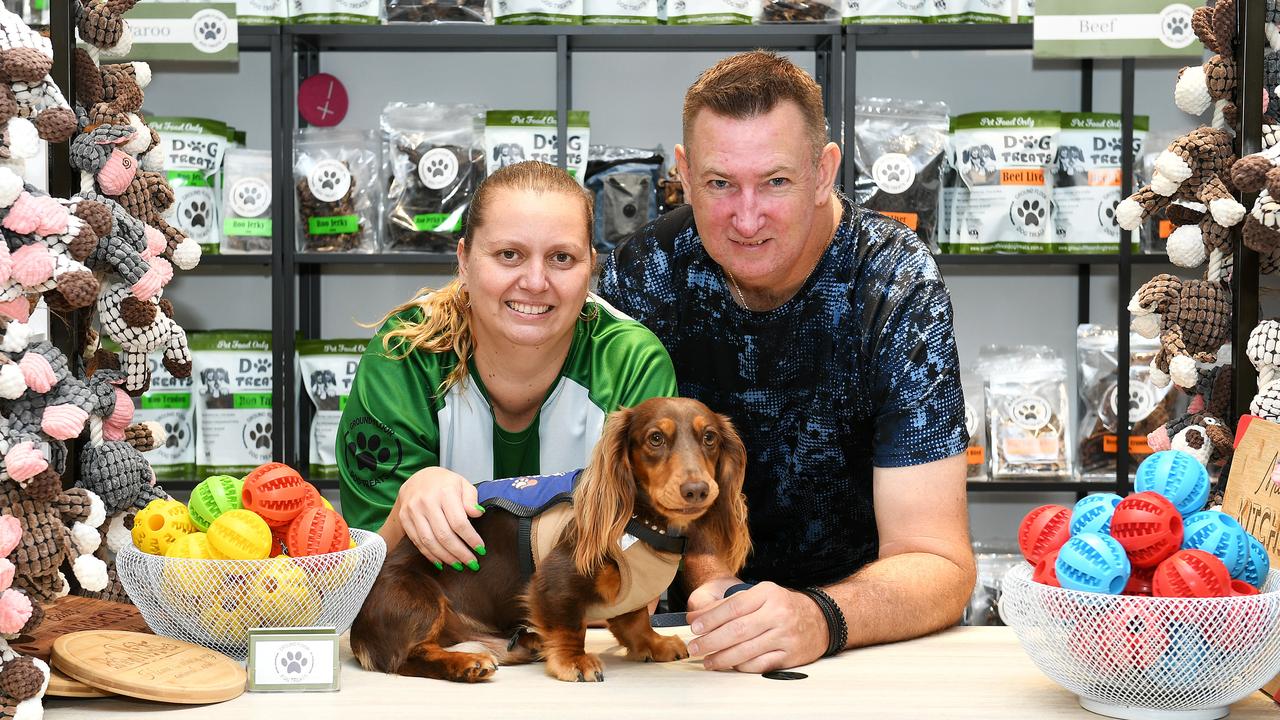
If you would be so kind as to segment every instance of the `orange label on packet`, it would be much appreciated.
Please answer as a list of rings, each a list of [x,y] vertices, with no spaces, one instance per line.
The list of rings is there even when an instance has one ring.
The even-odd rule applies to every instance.
[[[985,451],[983,447],[979,446],[972,446],[967,448],[966,456],[967,456],[967,465],[979,465],[984,463],[985,457]]]
[[[893,219],[903,224],[913,231],[917,230],[918,221],[918,217],[916,213],[893,212],[885,211],[879,211],[884,215]]]
[[[1174,226],[1172,222],[1167,220],[1161,220],[1158,225],[1158,234],[1160,239],[1166,239],[1170,236],[1174,229]]]
[[[1115,169],[1100,169],[1088,171],[1088,186],[1110,186],[1119,187],[1121,184],[1121,170],[1117,168]]]
[[[1000,176],[1002,185],[1016,185],[1043,186],[1045,182],[1044,168],[1008,168],[1001,170]]]
[[[1136,435],[1128,437],[1129,454],[1139,454],[1148,455],[1154,453],[1145,437]],[[1116,435],[1105,435],[1103,438],[1103,449],[1104,453],[1113,454],[1117,453],[1118,439]]]

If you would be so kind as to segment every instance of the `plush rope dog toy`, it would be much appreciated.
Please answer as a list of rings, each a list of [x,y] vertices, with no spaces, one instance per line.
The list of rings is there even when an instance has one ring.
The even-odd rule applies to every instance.
[[[1147,338],[1160,338],[1161,348],[1151,362],[1151,382],[1160,388],[1166,386],[1171,379],[1178,387],[1193,388],[1198,382],[1197,362],[1214,363],[1218,350],[1230,335],[1231,292],[1226,280],[1185,280],[1169,274],[1159,274],[1143,285],[1132,298],[1128,308],[1134,317],[1132,324],[1135,331]]]

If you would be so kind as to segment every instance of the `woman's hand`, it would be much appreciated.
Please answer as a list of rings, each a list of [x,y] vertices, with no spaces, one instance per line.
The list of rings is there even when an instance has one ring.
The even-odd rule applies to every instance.
[[[485,552],[484,543],[473,527],[471,519],[480,517],[484,511],[477,503],[477,492],[474,485],[455,472],[439,467],[429,467],[415,473],[402,485],[392,511],[406,535],[426,558],[439,568],[448,565],[459,571],[465,566],[474,571],[479,569],[477,555],[483,556]]]

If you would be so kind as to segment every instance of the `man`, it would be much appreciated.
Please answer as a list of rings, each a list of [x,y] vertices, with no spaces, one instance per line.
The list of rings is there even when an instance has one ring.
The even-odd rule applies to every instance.
[[[689,205],[673,210],[628,239],[606,263],[599,290],[607,300],[653,329],[671,353],[681,394],[697,398],[734,420],[750,452],[745,486],[754,552],[740,578],[731,576],[696,539],[686,561],[693,654],[704,654],[706,668],[758,672],[801,665],[840,649],[912,638],[956,623],[974,585],[975,573],[967,522],[964,450],[967,443],[949,296],[927,247],[902,225],[855,206],[833,189],[842,152],[827,140],[820,88],[809,76],[778,55],[758,51],[732,56],[705,72],[687,92],[683,115],[684,138],[675,156]],[[756,585],[722,600],[726,590],[746,580]]]

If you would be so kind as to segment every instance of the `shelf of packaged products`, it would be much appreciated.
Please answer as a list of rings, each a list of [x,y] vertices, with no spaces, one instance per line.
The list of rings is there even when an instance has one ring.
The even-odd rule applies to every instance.
[[[1061,266],[1098,265],[1119,265],[1121,256],[1114,254],[1046,254],[1042,255],[1028,254],[985,254],[967,255],[944,254],[935,256],[939,265],[1013,265],[1017,266],[1030,265],[1057,265]],[[1170,264],[1166,254],[1135,254],[1128,257],[1131,265],[1151,265]]]
[[[1031,49],[1033,44],[1032,24],[913,24],[891,25],[846,25],[846,34],[851,36],[857,50],[905,51],[910,50],[974,50]]]
[[[453,253],[407,252],[366,253],[310,253],[300,252],[293,255],[294,263],[302,265],[392,265],[399,264],[452,266],[456,264],[458,257]]]
[[[1070,493],[1083,492],[1116,491],[1116,481],[1041,480],[978,480],[967,482],[969,492],[1066,492]]]

